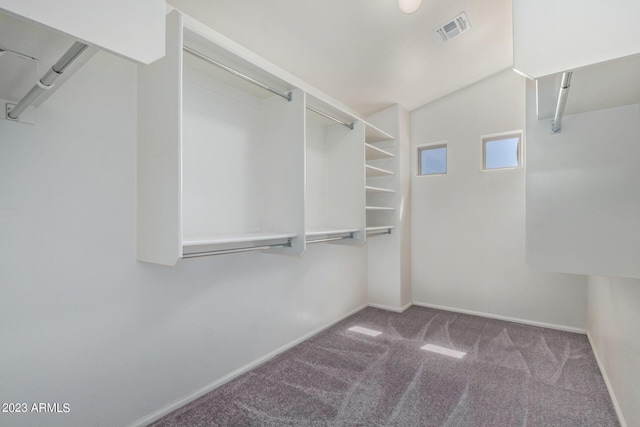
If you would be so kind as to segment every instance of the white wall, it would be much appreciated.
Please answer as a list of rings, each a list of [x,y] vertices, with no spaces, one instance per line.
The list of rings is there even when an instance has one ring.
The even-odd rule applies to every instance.
[[[70,403],[70,414],[0,414],[0,425],[80,425],[111,426],[128,424],[188,395],[269,352],[335,320],[366,303],[366,249],[339,245],[313,245],[300,257],[252,253],[220,256],[179,262],[174,269],[135,261],[136,70],[133,64],[100,52],[40,109],[37,125],[32,126],[0,120],[0,379],[0,402],[27,402]]]
[[[581,329],[586,328],[586,277],[534,272],[525,262],[525,168],[482,172],[482,135],[523,129],[525,124],[525,79],[508,70],[414,111],[411,115],[411,136],[414,153],[412,185],[412,233],[413,297],[414,302]],[[415,146],[441,141],[448,141],[448,173],[444,175],[416,177]]]
[[[590,276],[588,288],[588,330],[591,343],[609,387],[617,407],[618,415],[629,427],[640,425],[640,387],[640,329],[640,280]]]
[[[640,182],[640,119],[637,105],[632,105],[564,116],[560,133],[552,135],[550,120],[537,120],[535,112],[535,86],[530,82],[527,89],[527,153],[529,164],[527,171],[527,261],[535,268],[545,271],[636,278],[640,278],[640,192],[637,187]]]

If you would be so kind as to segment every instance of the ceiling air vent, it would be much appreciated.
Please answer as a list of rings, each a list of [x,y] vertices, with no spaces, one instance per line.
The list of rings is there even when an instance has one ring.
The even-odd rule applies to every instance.
[[[464,12],[434,30],[442,37],[443,41],[446,41],[451,39],[468,30],[470,27],[468,20]]]

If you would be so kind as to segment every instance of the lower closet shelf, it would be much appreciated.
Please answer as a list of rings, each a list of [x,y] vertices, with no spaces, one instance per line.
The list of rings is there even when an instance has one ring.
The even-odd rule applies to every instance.
[[[317,243],[350,239],[354,239],[356,234],[361,230],[355,229],[325,229],[323,230],[315,230],[306,232],[305,236],[307,244]]]
[[[388,226],[376,226],[366,227],[366,234],[368,237],[371,236],[390,234],[395,227],[396,226],[390,225]]]
[[[369,211],[392,211],[396,209],[392,207],[371,206],[366,206],[365,209]]]
[[[241,233],[243,234],[225,235],[221,235],[211,238],[196,240],[183,241],[183,258],[189,258],[232,253],[291,247],[291,240],[298,236],[294,234],[270,233]]]

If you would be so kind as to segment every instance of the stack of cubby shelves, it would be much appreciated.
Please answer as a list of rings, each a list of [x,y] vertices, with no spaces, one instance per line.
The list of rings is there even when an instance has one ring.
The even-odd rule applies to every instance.
[[[166,57],[148,66],[140,66],[138,71],[137,234],[137,256],[140,261],[174,266],[179,259],[253,250],[296,255],[302,254],[310,243],[326,242],[357,245],[365,243],[371,209],[371,229],[392,228],[393,215],[385,217],[385,212],[393,209],[394,198],[383,198],[394,189],[375,178],[364,178],[371,173],[390,173],[392,154],[386,148],[393,138],[335,104],[326,96],[189,17],[174,11],[167,16]],[[369,191],[381,193],[379,200]]]
[[[395,226],[395,212],[397,204],[396,189],[396,172],[397,168],[396,147],[393,137],[370,125],[366,125],[365,148],[366,190],[366,233],[370,235],[390,233]]]

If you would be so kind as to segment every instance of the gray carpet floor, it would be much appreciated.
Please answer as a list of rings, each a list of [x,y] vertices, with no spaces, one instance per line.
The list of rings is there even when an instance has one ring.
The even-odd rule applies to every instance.
[[[586,336],[582,335],[414,306],[401,314],[370,308],[360,312],[159,420],[155,426],[486,426],[618,426],[616,415]],[[372,336],[350,330],[354,326],[382,333]]]

